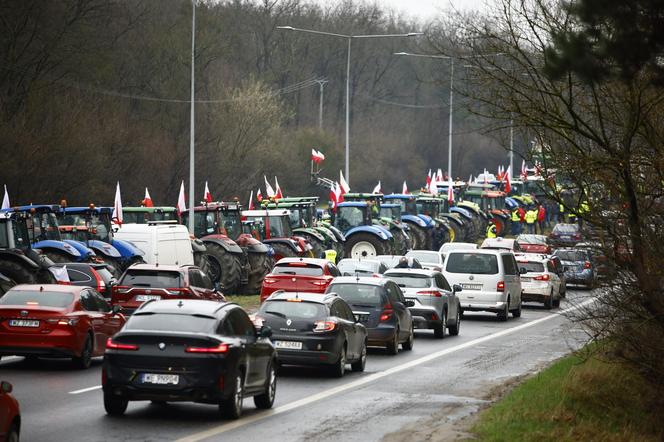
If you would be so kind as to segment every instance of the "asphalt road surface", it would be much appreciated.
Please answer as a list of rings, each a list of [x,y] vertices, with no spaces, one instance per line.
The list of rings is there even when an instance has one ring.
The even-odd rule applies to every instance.
[[[100,382],[101,359],[96,359],[91,369],[83,371],[73,369],[68,361],[44,359],[32,364],[17,357],[5,357],[0,362],[0,379],[13,383],[15,397],[19,400],[22,414],[22,441],[163,441],[168,440],[279,441],[375,441],[427,425],[432,416],[449,421],[465,416],[481,407],[487,392],[517,376],[529,373],[580,346],[584,335],[566,315],[582,303],[592,302],[590,292],[569,290],[559,309],[547,310],[536,304],[527,304],[521,318],[499,323],[495,315],[472,313],[465,315],[459,336],[436,340],[429,331],[418,332],[412,352],[402,351],[396,356],[389,356],[381,349],[370,349],[365,373],[347,373],[343,379],[333,379],[317,369],[297,367],[282,369],[279,374],[276,401],[273,410],[258,412],[251,399],[245,400],[243,416],[238,421],[224,421],[218,415],[216,406],[184,403],[156,405],[147,402],[130,402],[126,415],[120,418],[110,418],[104,412]]]

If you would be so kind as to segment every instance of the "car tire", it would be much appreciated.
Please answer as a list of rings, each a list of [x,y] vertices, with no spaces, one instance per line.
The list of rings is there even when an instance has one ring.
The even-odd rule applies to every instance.
[[[550,310],[553,306],[553,288],[550,293],[548,298],[544,301],[544,306],[545,308]]]
[[[386,350],[388,354],[393,355],[397,355],[399,350],[399,335],[400,331],[397,327],[395,330],[394,338],[386,344]]]
[[[128,400],[125,398],[113,395],[110,391],[105,390],[103,394],[104,407],[107,414],[111,416],[120,416],[124,414],[128,406]]]
[[[520,318],[522,314],[522,301],[520,301],[517,309],[513,310],[512,312],[512,316],[515,318]]]
[[[351,364],[352,371],[357,372],[362,372],[365,370],[367,355],[367,342],[365,341],[362,348],[360,357],[358,360]]]
[[[461,321],[460,309],[458,308],[457,307],[457,312],[455,324],[453,325],[448,327],[449,333],[452,336],[458,336],[460,331]]]
[[[266,380],[266,385],[264,393],[254,396],[254,403],[257,408],[262,409],[268,409],[272,408],[275,398],[276,394],[277,382],[276,370],[274,366],[274,363],[270,363],[268,370],[268,376]]]
[[[242,411],[243,393],[243,376],[240,371],[235,378],[235,385],[229,398],[220,400],[219,409],[222,415],[222,416],[228,419],[238,419],[241,415]]]
[[[336,364],[331,367],[331,374],[335,377],[340,378],[344,376],[346,367],[346,344],[344,343],[340,352],[338,360]]]
[[[93,347],[93,341],[91,335],[88,333],[86,336],[81,352],[80,356],[74,357],[73,356],[72,360],[75,366],[80,369],[88,369],[90,366],[92,361]]]
[[[444,339],[446,333],[447,323],[446,319],[447,313],[448,312],[444,311],[442,316],[441,323],[435,325],[433,330],[434,334],[434,337],[438,339]]]
[[[553,307],[556,308],[560,307],[560,301],[561,301],[559,297],[558,299],[554,299],[552,302]]]
[[[411,351],[413,347],[414,341],[414,331],[412,326],[411,326],[408,338],[406,341],[402,343],[402,349],[405,351]]]
[[[503,310],[497,313],[498,320],[502,322],[504,322],[508,320],[509,312],[509,303],[510,299],[508,296],[507,302]]]

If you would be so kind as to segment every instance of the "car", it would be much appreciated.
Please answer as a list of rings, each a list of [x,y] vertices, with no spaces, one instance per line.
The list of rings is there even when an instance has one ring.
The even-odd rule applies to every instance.
[[[487,249],[506,250],[514,252],[523,252],[518,242],[514,239],[508,238],[498,237],[496,238],[485,238],[482,244],[479,249]]]
[[[566,296],[567,283],[563,265],[559,257],[554,255],[549,255],[555,267],[556,274],[557,274],[561,282],[561,286],[560,291],[562,297],[565,298]]]
[[[462,312],[471,311],[486,311],[496,313],[500,321],[507,321],[510,311],[515,319],[521,316],[522,309],[520,273],[513,253],[503,249],[476,249],[478,250],[455,251],[450,252],[447,257],[443,274],[450,284],[459,285],[463,290],[460,296]]]
[[[408,307],[414,306],[414,302],[405,300],[403,293],[396,283],[386,278],[358,277],[337,277],[327,289],[327,293],[334,293],[346,301],[351,308],[357,320],[366,327],[368,335],[368,345],[385,347],[388,353],[392,355],[398,354],[400,344],[404,350],[410,351],[413,347],[414,337],[414,328],[412,315]]]
[[[526,253],[515,255],[520,270],[522,291],[522,301],[527,302],[531,301],[538,302],[542,302],[547,309],[559,306],[561,297],[561,282],[552,259],[546,255],[538,254]]]
[[[562,248],[554,251],[554,255],[560,259],[563,266],[567,284],[575,284],[584,286],[591,290],[595,285],[597,276],[590,251],[584,249],[566,248]]]
[[[268,409],[272,407],[276,392],[276,352],[270,340],[271,330],[265,327],[257,331],[245,311],[238,304],[194,299],[176,299],[172,300],[152,300],[141,305],[129,319],[121,331],[108,340],[102,368],[102,383],[104,406],[108,415],[117,416],[124,414],[130,401],[150,400],[156,402],[194,402],[218,405],[220,413],[225,417],[235,419],[242,414],[243,398],[252,397],[257,408]]]
[[[93,288],[68,285],[48,284],[27,284],[13,287],[0,300],[0,317],[4,319],[0,324],[0,355],[16,355],[34,358],[42,356],[71,358],[77,367],[84,369],[89,368],[93,357],[103,355],[107,338],[116,333],[125,323],[125,318],[119,311],[120,307],[113,307],[97,292]]]
[[[344,377],[347,363],[350,363],[353,371],[364,371],[366,362],[368,337],[366,327],[357,321],[349,305],[340,297],[335,294],[323,294],[307,292],[295,293],[280,291],[274,293],[264,301],[254,317],[254,323],[258,326],[268,326],[273,330],[272,339],[277,350],[277,358],[280,365],[296,365],[325,366],[334,377]]]
[[[461,323],[461,315],[460,302],[456,292],[460,290],[460,287],[451,288],[448,282],[442,273],[433,270],[423,269],[393,269],[386,271],[385,277],[395,282],[402,289],[406,301],[412,301],[414,305],[408,307],[415,320],[414,324],[417,329],[432,329],[436,338],[444,338],[447,331],[452,335],[459,335]]]
[[[2,381],[0,384],[0,440],[10,442],[18,442],[20,437],[21,421],[20,408],[18,402],[12,395],[13,388],[12,384],[6,381]]]
[[[107,264],[101,263],[64,263],[51,266],[51,269],[56,268],[65,268],[71,285],[92,287],[106,299],[110,301],[111,295],[111,287],[117,282],[113,274],[109,269]]]
[[[359,275],[366,275],[379,276],[383,274],[388,268],[382,261],[374,259],[362,259],[346,258],[341,260],[337,263],[337,267],[342,275],[346,276],[358,274]]]
[[[528,234],[521,234],[516,237],[516,241],[519,245],[522,251],[526,253],[531,253],[552,254],[552,248],[548,237],[544,235]]]
[[[579,226],[576,224],[557,223],[554,227],[549,235],[549,237],[553,245],[557,247],[571,247],[582,241],[582,235]]]
[[[385,264],[389,270],[390,269],[398,265],[401,259],[405,255],[378,255],[374,258]],[[407,257],[408,261],[408,268],[422,268],[421,263],[415,258],[411,257]]]
[[[612,264],[606,253],[608,247],[597,241],[590,242],[580,242],[575,245],[575,249],[584,249],[590,252],[591,261],[594,266],[598,278],[605,278],[609,276],[613,273]]]
[[[423,268],[428,269],[439,271],[442,271],[444,257],[441,252],[426,250],[412,250],[406,253],[406,257],[417,259]]]
[[[218,301],[224,301],[225,299],[222,293],[215,289],[210,278],[199,267],[191,265],[180,266],[173,265],[135,264],[128,268],[122,275],[116,285],[112,287],[112,304],[121,306],[126,314],[130,315],[144,302],[150,300],[173,299],[198,299]]]
[[[477,244],[473,243],[461,242],[446,242],[440,247],[439,251],[444,257],[449,252],[453,250],[468,250],[477,249]]]
[[[269,274],[265,276],[262,285],[260,295],[261,303],[276,291],[282,290],[288,292],[295,292],[299,291],[317,293],[324,293],[328,286],[334,278],[342,275],[336,265],[325,259],[294,257],[280,259]]]

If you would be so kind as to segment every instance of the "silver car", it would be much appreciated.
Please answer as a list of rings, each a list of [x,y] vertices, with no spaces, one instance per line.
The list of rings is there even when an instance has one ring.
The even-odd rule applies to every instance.
[[[414,305],[409,307],[412,315],[415,328],[424,329],[433,329],[435,338],[444,338],[448,329],[450,335],[458,335],[461,323],[460,302],[456,292],[462,289],[458,286],[451,288],[442,273],[436,271],[424,269],[405,269],[395,268],[387,271],[384,276],[393,281],[400,287],[407,301],[413,301]]]

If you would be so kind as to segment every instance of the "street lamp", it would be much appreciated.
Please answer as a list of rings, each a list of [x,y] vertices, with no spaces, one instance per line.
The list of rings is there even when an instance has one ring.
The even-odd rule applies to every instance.
[[[351,39],[378,38],[410,37],[424,35],[420,32],[414,32],[399,34],[375,34],[363,35],[341,34],[307,29],[297,28],[290,26],[277,26],[277,29],[323,35],[347,39],[347,43],[348,47],[347,52],[346,81],[345,119],[345,175],[346,179],[350,184],[349,161],[349,151],[350,139],[349,135],[350,119],[350,73],[351,51]]]
[[[192,30],[191,53],[191,90],[190,113],[190,142],[189,187],[189,208],[188,227],[190,234],[194,234],[194,178],[195,177],[194,173],[195,155],[194,151],[195,141],[195,113],[194,70],[195,48],[195,4],[196,0],[192,0]]]

